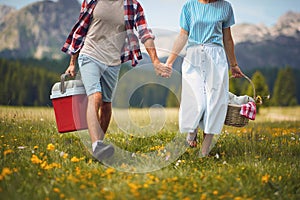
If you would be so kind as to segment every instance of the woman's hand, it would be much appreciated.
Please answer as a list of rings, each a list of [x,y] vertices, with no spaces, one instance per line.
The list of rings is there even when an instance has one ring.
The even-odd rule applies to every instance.
[[[154,62],[154,67],[156,74],[160,76],[165,78],[169,78],[171,76],[172,72],[172,67],[166,65],[166,64],[159,62]]]
[[[238,65],[234,65],[236,66],[232,66],[230,67],[232,75],[234,78],[239,78],[244,77],[244,75],[242,71],[240,69]]]

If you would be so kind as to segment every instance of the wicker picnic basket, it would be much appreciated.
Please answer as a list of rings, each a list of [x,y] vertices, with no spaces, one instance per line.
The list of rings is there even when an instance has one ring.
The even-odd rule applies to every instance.
[[[241,105],[229,104],[228,103],[227,113],[224,124],[228,126],[241,127],[243,127],[248,124],[249,120],[249,119],[241,115],[240,116]],[[255,87],[253,83],[250,78],[245,75],[244,74],[244,78],[248,80],[252,86],[253,90],[253,99],[256,99],[256,94]]]

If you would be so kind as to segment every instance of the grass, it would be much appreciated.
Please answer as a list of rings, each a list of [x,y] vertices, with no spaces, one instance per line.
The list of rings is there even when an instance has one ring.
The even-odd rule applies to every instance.
[[[93,159],[90,154],[90,143],[86,131],[74,133],[58,134],[52,108],[0,107],[0,199],[125,199],[243,199],[300,199],[300,175],[299,171],[300,161],[300,108],[274,108],[262,109],[256,121],[243,128],[224,127],[222,134],[213,148],[209,158],[198,158],[199,149],[186,149],[173,157],[174,151],[180,149],[176,142],[172,143],[177,135],[177,110],[171,109],[167,110],[165,128],[152,135],[144,137],[128,130],[126,135],[119,129],[116,122],[112,122],[106,139],[116,144],[122,151],[111,166],[103,165]],[[129,115],[132,121],[140,126],[146,127],[152,121],[146,110],[132,110]]]

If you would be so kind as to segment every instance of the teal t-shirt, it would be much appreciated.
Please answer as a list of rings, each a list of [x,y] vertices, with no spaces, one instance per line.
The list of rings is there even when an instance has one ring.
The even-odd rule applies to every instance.
[[[232,7],[230,3],[224,0],[217,0],[216,2],[205,4],[201,3],[197,0],[188,0],[183,6],[180,18],[180,26],[189,33],[188,47],[201,44],[215,44],[223,46],[223,35],[222,30],[231,26],[235,24],[235,21]]]

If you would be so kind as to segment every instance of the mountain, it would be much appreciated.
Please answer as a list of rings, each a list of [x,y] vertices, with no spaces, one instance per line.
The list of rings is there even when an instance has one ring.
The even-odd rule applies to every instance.
[[[0,19],[0,57],[9,58],[35,58],[40,59],[45,57],[52,58],[61,58],[62,54],[60,48],[63,44],[67,35],[71,29],[79,15],[80,5],[77,0],[59,0],[55,2],[47,0],[46,1],[42,1],[31,4],[19,10],[12,12],[8,10],[5,15],[3,10],[7,10],[7,7],[0,7],[1,18]]]
[[[28,5],[20,10],[18,10],[5,6],[0,6],[0,58],[34,58],[39,59],[44,58],[59,59],[65,56],[60,50],[67,36],[78,17],[80,6],[77,0],[59,0],[55,1],[45,0]],[[238,24],[232,27],[232,32],[236,47],[236,55],[240,66],[244,69],[250,69],[260,67],[283,67],[287,65],[300,69],[300,13],[288,12],[279,18],[275,25],[268,27],[263,24]],[[175,39],[178,33],[162,29],[154,29],[153,31],[156,36],[155,42],[159,56],[164,60],[171,50]],[[151,62],[145,53],[141,64]],[[182,61],[182,56],[178,62],[179,66]],[[182,53],[184,56],[185,52],[183,49]]]
[[[283,67],[287,65],[296,68],[300,69],[300,13],[289,12],[279,18],[278,22],[272,27],[267,27],[263,24],[257,25],[247,24],[243,24],[237,25],[232,28],[233,37],[235,41],[236,47],[236,55],[238,60],[241,67],[250,68],[265,67],[269,66],[278,67]]]
[[[282,36],[294,38],[299,38],[300,26],[300,13],[291,12],[287,12],[286,14],[280,17],[275,25],[271,27],[268,27],[263,24],[257,24],[259,25],[251,24],[241,24],[234,26],[233,25],[232,31],[234,39],[236,43],[250,42],[255,43],[261,42],[267,40],[273,40],[277,38]]]
[[[0,12],[1,10],[0,15],[0,23],[2,23],[2,21],[6,15],[8,15],[13,12],[17,10],[9,6],[4,5],[0,5]]]

